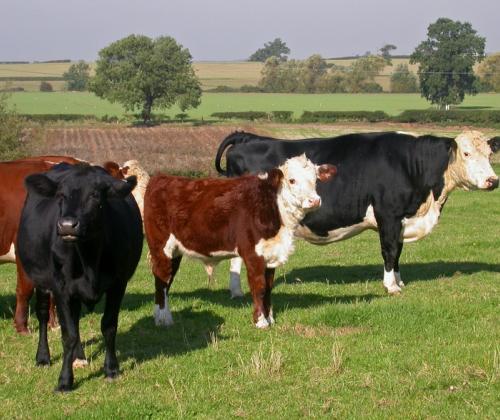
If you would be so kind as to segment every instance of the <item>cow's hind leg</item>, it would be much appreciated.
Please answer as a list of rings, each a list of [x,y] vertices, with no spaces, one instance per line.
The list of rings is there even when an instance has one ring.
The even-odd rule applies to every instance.
[[[29,303],[34,291],[34,285],[25,273],[19,261],[19,258],[16,259],[17,273],[16,296],[16,306],[14,320],[14,324],[17,332],[21,334],[29,334],[28,323],[28,317]]]
[[[401,289],[397,282],[395,272],[397,257],[400,253],[400,238],[402,226],[401,220],[394,217],[385,217],[381,218],[380,216],[376,219],[379,226],[379,234],[382,254],[384,261],[384,277],[383,284],[388,293],[393,294],[400,293]]]
[[[404,287],[405,285],[401,278],[399,263],[399,261],[402,251],[403,247],[403,243],[401,240],[398,244],[398,251],[395,262],[394,273],[396,278],[396,282],[399,287]]]
[[[244,296],[241,286],[241,279],[240,275],[242,263],[242,258],[238,257],[231,259],[230,272],[229,288],[230,290],[231,298],[238,298]]]
[[[104,338],[106,349],[104,365],[104,369],[105,377],[109,379],[115,378],[119,373],[119,366],[116,354],[116,350],[115,346],[119,312],[121,303],[125,292],[126,282],[123,283],[109,290],[106,294],[105,310],[101,322],[101,331]]]
[[[36,290],[36,313],[39,323],[39,338],[38,347],[36,355],[36,364],[39,366],[45,366],[50,364],[50,354],[47,337],[47,328],[49,317],[50,293],[38,288]]]
[[[155,279],[155,297],[154,318],[156,326],[169,326],[174,324],[173,319],[170,311],[168,299],[168,293],[180,264],[182,257],[180,256],[169,258],[162,253],[159,257],[153,259],[153,272]]]
[[[267,290],[266,278],[265,273],[266,269],[264,259],[255,255],[244,257],[245,264],[247,269],[249,285],[253,301],[254,310],[253,311],[253,320],[257,328],[265,328],[269,327],[269,322],[267,318],[269,314],[266,310],[265,302]]]

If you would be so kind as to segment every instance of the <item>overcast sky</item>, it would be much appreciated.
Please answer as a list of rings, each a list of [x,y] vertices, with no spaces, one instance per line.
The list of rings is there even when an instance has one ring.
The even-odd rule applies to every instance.
[[[441,16],[470,22],[480,35],[487,38],[486,52],[500,51],[500,0],[250,0],[0,0],[0,61],[10,60],[95,59],[99,50],[114,41],[133,33],[151,36],[170,35],[190,51],[195,60],[231,60],[244,59],[265,43],[279,36],[291,48],[291,58],[303,58],[315,53],[328,57],[363,54],[367,51],[375,52],[384,44],[391,43],[399,47],[393,54],[408,54],[425,38],[427,26]]]

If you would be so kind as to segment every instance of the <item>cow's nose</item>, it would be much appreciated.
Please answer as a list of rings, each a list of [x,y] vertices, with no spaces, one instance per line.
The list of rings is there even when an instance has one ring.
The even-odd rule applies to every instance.
[[[491,190],[498,188],[499,184],[499,178],[497,177],[489,177],[487,181],[488,189]]]
[[[79,223],[77,219],[72,217],[65,217],[58,220],[57,225],[58,231],[60,235],[74,235],[77,231],[79,227]]]
[[[319,207],[321,204],[321,198],[319,197],[315,197],[317,198],[311,198],[308,200],[309,202],[310,207],[313,208]]]

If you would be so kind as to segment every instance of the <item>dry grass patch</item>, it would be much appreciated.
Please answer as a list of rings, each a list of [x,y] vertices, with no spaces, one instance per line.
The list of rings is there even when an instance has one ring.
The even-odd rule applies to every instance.
[[[261,375],[263,374],[270,377],[280,376],[283,370],[284,360],[283,354],[279,351],[275,350],[272,345],[268,352],[264,352],[261,344],[258,350],[252,354],[249,361],[245,361],[240,354],[238,354],[240,370],[248,375]]]
[[[365,331],[365,328],[349,326],[345,327],[340,327],[334,328],[326,326],[309,326],[298,323],[294,325],[284,325],[277,327],[283,332],[288,333],[302,337],[306,338],[327,337],[335,337],[347,335],[358,334]]]

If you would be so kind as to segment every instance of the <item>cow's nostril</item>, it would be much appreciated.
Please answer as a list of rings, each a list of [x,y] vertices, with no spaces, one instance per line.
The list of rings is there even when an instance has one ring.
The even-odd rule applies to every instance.
[[[74,232],[79,226],[79,221],[75,218],[71,218],[65,217],[67,218],[62,218],[58,220],[57,224],[58,228],[61,232]]]
[[[487,181],[489,185],[489,189],[493,189],[498,188],[499,184],[499,178],[497,177],[490,177]]]

